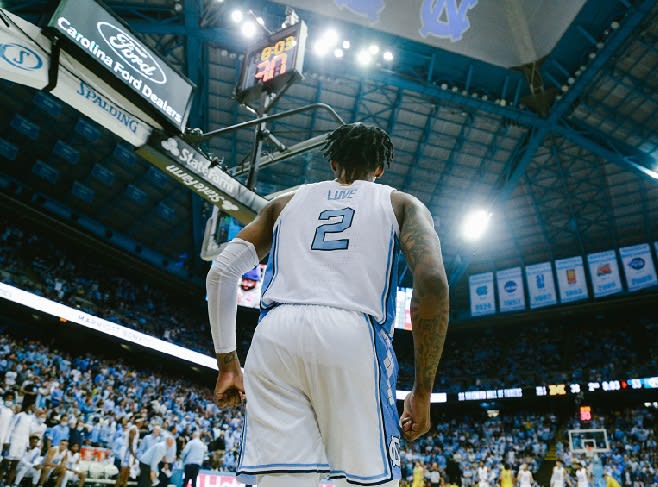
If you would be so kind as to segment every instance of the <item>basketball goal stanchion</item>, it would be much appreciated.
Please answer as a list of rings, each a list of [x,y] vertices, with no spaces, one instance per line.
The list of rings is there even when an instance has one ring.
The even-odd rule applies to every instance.
[[[254,128],[254,144],[247,167],[235,167],[226,171],[230,176],[235,177],[247,174],[246,188],[250,191],[254,191],[257,181],[259,169],[271,165],[321,146],[326,142],[327,132],[287,147],[267,126],[267,123],[311,111],[325,111],[340,126],[345,122],[332,107],[324,103],[314,103],[273,114],[268,114],[291,86],[303,78],[302,72],[307,28],[292,9],[287,9],[285,22],[280,30],[272,32],[261,25],[266,34],[261,42],[249,49],[245,55],[240,77],[235,94],[235,101],[256,115],[255,119],[203,133],[200,129],[188,129],[182,138],[188,144],[201,151],[200,145],[215,137],[221,137],[241,129]],[[212,260],[221,250],[221,243],[218,239],[218,226],[222,219],[216,204],[206,224],[200,257],[205,260]],[[277,150],[262,157],[262,143],[267,140]],[[209,157],[210,161],[210,171],[219,164],[218,159]]]

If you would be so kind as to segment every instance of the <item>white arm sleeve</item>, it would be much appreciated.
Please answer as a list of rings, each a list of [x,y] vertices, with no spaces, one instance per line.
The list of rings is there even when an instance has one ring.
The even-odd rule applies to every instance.
[[[206,286],[208,297],[208,304],[209,318],[214,346],[216,353],[228,353],[236,350],[236,320],[238,283],[242,275],[255,267],[259,262],[254,245],[250,242],[236,238],[226,245],[222,252],[214,260],[206,279]]]

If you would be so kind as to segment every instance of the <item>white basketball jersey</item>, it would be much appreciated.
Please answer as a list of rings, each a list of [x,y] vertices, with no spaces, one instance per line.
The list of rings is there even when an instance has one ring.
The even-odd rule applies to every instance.
[[[333,180],[301,186],[284,208],[274,226],[272,247],[264,280],[261,304],[263,314],[279,303],[315,304],[362,312],[373,317],[378,322],[392,324],[395,312],[395,296],[397,289],[397,239],[399,230],[390,199],[392,187],[359,180],[350,185],[342,185]]]

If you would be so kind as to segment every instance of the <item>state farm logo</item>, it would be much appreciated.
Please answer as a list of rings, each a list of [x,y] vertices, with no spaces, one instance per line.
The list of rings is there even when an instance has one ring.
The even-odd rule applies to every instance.
[[[121,29],[107,22],[98,22],[97,27],[98,31],[104,40],[110,47],[133,71],[156,84],[165,84],[168,79],[158,63],[143,45],[129,34],[125,32]]]

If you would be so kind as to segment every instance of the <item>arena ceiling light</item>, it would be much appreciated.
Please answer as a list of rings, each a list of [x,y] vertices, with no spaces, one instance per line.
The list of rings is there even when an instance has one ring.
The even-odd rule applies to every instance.
[[[323,40],[319,40],[314,43],[313,50],[313,52],[317,55],[321,57],[325,55],[329,52],[329,47]]]
[[[345,50],[349,49],[351,46],[351,44],[349,40],[344,40],[342,43],[342,48]]]
[[[379,46],[375,44],[371,44],[368,48],[368,52],[372,55],[376,55],[378,54],[380,50]]]
[[[481,209],[474,210],[469,213],[464,220],[461,227],[461,233],[464,239],[468,241],[476,241],[480,239],[487,229],[492,213]]]
[[[230,17],[233,22],[238,23],[242,22],[244,15],[242,11],[238,9],[236,9],[231,12]]]
[[[334,56],[338,59],[339,59],[343,58],[344,54],[344,51],[341,49],[340,48],[336,48],[334,51]]]
[[[372,60],[372,56],[368,50],[363,50],[359,51],[356,58],[359,64],[363,66],[366,66],[370,64]]]
[[[249,38],[253,37],[256,33],[257,31],[257,27],[255,23],[253,22],[247,21],[242,24],[241,29],[242,34],[246,37]]]
[[[389,62],[393,61],[394,57],[393,53],[390,51],[385,51],[382,56],[385,61]]]
[[[339,38],[338,34],[336,30],[332,28],[330,28],[325,31],[321,38],[329,47],[335,47],[338,43]]]

